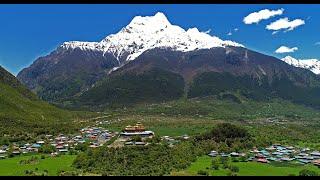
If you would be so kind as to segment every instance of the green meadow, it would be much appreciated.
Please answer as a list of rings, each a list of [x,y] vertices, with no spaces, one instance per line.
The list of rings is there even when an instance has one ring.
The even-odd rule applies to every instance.
[[[304,169],[315,171],[320,173],[320,168],[313,165],[304,165],[281,163],[282,165],[265,164],[254,162],[232,162],[231,165],[237,166],[239,169],[238,176],[283,176],[294,175],[298,176],[300,171]],[[199,170],[207,171],[210,176],[227,176],[230,170],[226,169],[223,169],[221,164],[218,170],[212,170],[211,165],[212,158],[208,156],[203,156],[198,158],[196,162],[192,163],[186,170],[180,172],[176,172],[171,175],[198,175]]]
[[[66,171],[70,171],[74,169],[71,166],[76,156],[74,155],[62,155],[58,157],[47,157],[44,159],[39,158],[42,156],[38,155],[39,161],[34,163],[28,164],[20,164],[21,159],[22,160],[26,160],[31,158],[31,156],[19,156],[17,157],[0,160],[0,176],[22,176],[26,175],[25,172],[27,170],[31,170],[37,172],[42,172],[46,170],[48,171],[48,175],[52,176],[56,176],[60,170]],[[37,168],[38,170],[35,169]]]

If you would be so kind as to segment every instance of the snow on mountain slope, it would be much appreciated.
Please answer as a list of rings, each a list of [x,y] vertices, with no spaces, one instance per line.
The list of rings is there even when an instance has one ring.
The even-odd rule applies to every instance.
[[[320,61],[316,59],[306,59],[302,60],[300,59],[296,59],[290,56],[286,56],[286,57],[282,59],[285,62],[296,67],[304,68],[309,70],[316,74],[320,74]]]
[[[231,46],[244,47],[240,44],[232,41],[225,41],[200,31],[196,28],[191,28],[186,31],[178,26],[171,24],[163,13],[158,12],[153,16],[148,16],[144,17],[138,16],[134,17],[132,21],[127,26],[123,28],[116,34],[112,34],[108,36],[100,42],[86,42],[72,41],[63,43],[60,47],[64,49],[73,49],[78,48],[85,50],[101,51],[104,53],[112,53],[118,60],[120,66],[120,59],[127,61],[133,60],[147,50],[155,48],[171,48],[175,50],[184,52],[199,49],[209,49],[215,47],[222,47]]]

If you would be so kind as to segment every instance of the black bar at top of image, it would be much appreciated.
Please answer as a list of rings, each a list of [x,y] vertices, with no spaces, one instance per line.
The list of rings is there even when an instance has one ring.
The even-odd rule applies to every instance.
[[[0,0],[1,4],[320,4],[320,0]]]

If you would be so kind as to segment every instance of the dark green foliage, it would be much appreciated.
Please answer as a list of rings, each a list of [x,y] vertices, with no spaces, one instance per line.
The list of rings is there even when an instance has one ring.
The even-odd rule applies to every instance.
[[[237,103],[241,103],[241,101],[238,97],[233,94],[229,93],[222,93],[224,94],[220,94],[218,97],[218,99],[222,100],[226,100]]]
[[[64,133],[78,130],[77,124],[73,123],[73,120],[82,116],[80,112],[71,112],[57,108],[36,98],[34,94],[19,83],[17,79],[7,72],[0,68],[0,122],[0,143],[6,144],[8,143],[7,139],[10,141],[30,141],[34,136],[46,134],[53,134],[59,132]],[[85,118],[88,115],[83,114]]]
[[[56,151],[55,147],[50,145],[51,144],[46,144],[44,145],[39,148],[39,152],[42,153],[48,154],[52,153]]]
[[[198,175],[207,176],[209,175],[208,171],[200,170],[197,172]]]
[[[318,176],[318,173],[314,171],[306,169],[304,169],[299,172],[299,176]]]
[[[4,84],[9,86],[14,89],[23,96],[29,99],[30,99],[34,100],[38,98],[30,91],[19,82],[15,77],[0,66],[0,84]],[[0,94],[2,90],[0,87]]]
[[[230,162],[231,164],[230,159],[231,158],[225,157],[220,157],[220,159],[222,166],[224,169],[228,169],[230,166]]]
[[[79,143],[75,146],[75,150],[84,152],[87,151],[88,147],[89,149],[89,143],[87,142],[83,143]]]
[[[228,123],[223,123],[219,124],[210,131],[212,132],[206,133],[204,134],[196,137],[196,139],[201,140],[206,140],[211,139],[215,141],[216,142],[223,142],[227,143],[228,146],[230,146],[235,142],[237,141],[242,142],[249,142],[250,138],[251,139],[250,135],[247,131],[247,130],[238,126]]]
[[[259,80],[253,77],[247,76],[249,75],[243,76],[234,76],[228,73],[223,73],[207,72],[201,74],[194,78],[193,82],[190,87],[188,94],[188,97],[192,98],[195,97],[200,97],[212,95],[218,95],[221,93],[230,91],[233,92],[239,92],[245,95],[249,98],[257,100],[266,100],[266,93],[270,92],[270,87],[266,86],[268,81],[266,77]],[[230,99],[240,102],[236,98],[229,95],[225,95],[220,98],[232,98]]]
[[[196,144],[192,142],[184,142],[171,148],[166,145],[156,144],[144,147],[125,147],[118,149],[104,147],[100,149],[95,150],[90,153],[90,152],[79,154],[74,163],[75,168],[80,168],[87,172],[103,174],[104,175],[169,175],[174,170],[180,170],[189,166],[191,162],[195,161],[198,155],[201,155],[209,151],[212,147],[208,146],[209,142],[206,142],[202,144]]]
[[[279,97],[293,102],[310,106],[318,108],[320,107],[320,88],[318,83],[312,81],[304,82],[306,80],[302,80],[301,79],[302,83],[296,82],[300,76],[290,77],[283,75],[279,77],[274,77],[270,79],[266,76],[262,76],[260,79],[246,75],[242,76],[236,76],[226,73],[207,72],[199,75],[194,79],[191,85],[188,93],[188,97],[200,97],[212,95],[220,95],[219,97],[221,99],[228,99],[240,103],[239,99],[235,96],[229,93],[221,95],[219,94],[228,92],[239,93],[249,99],[260,101],[265,101],[269,99]],[[292,79],[296,80],[294,81]]]
[[[141,102],[161,102],[169,100],[177,99],[183,96],[184,90],[184,80],[180,75],[167,71],[156,69],[151,70],[140,74],[136,74],[128,73],[124,75],[118,76],[112,76],[104,80],[99,83],[93,88],[83,94],[80,98],[80,103],[87,105],[106,105],[133,104]]]
[[[219,168],[220,163],[218,158],[213,158],[212,161],[212,167],[213,169],[218,170]]]
[[[35,156],[33,156],[30,158],[25,160],[21,160],[19,163],[20,165],[24,165],[35,164],[39,163],[39,158]]]
[[[229,167],[230,171],[234,172],[235,173],[239,172],[239,167],[233,165]]]

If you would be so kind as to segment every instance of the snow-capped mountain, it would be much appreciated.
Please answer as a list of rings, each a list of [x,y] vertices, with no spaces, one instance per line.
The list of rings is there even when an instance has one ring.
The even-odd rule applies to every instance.
[[[191,51],[198,49],[209,49],[215,47],[224,47],[228,46],[243,47],[241,44],[231,41],[225,41],[215,36],[212,36],[204,32],[200,32],[197,28],[193,28],[186,30],[176,25],[172,25],[164,14],[159,12],[152,16],[143,17],[139,16],[134,17],[132,21],[125,27],[121,29],[118,33],[109,35],[100,42],[84,42],[76,41],[66,42],[61,45],[61,48],[69,50],[72,49],[79,48],[83,50],[91,50],[103,52],[103,54],[110,53],[119,61],[119,66],[124,61],[128,61],[136,59],[140,55],[147,50],[155,48],[170,48],[175,50],[184,52]]]
[[[287,98],[289,93],[281,94],[285,88],[295,89],[296,84],[307,87],[313,86],[312,82],[320,82],[320,78],[313,73],[289,65],[276,58],[259,53],[246,48],[241,44],[231,41],[226,41],[194,28],[186,30],[176,25],[172,25],[163,13],[158,13],[153,16],[142,17],[138,16],[134,17],[131,22],[117,33],[108,36],[99,42],[85,42],[77,41],[65,42],[54,51],[44,57],[40,57],[29,67],[22,70],[17,77],[25,85],[43,99],[61,105],[71,105],[75,107],[118,103],[151,102],[177,99],[186,94],[190,97],[200,97],[210,95],[215,95],[221,91],[231,91],[241,88],[248,97],[265,96],[267,92],[272,92],[272,98],[278,92],[277,96]],[[281,82],[288,82],[283,88],[275,76],[283,78]],[[292,93],[289,97],[298,96]],[[311,99],[317,99],[315,94]],[[304,97],[297,97],[300,101]],[[252,95],[247,92],[254,92]]]
[[[308,69],[309,70],[316,74],[320,74],[320,61],[316,59],[296,59],[290,56],[286,56],[285,58],[282,58],[283,61],[291,65],[296,67]]]

